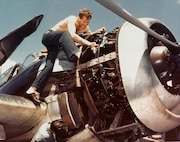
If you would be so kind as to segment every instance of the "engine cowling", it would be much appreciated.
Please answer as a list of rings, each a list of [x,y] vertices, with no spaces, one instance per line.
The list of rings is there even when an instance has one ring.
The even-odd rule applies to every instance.
[[[125,22],[121,27],[118,38],[118,50],[120,65],[120,67],[123,83],[128,100],[129,103],[133,111],[137,117],[145,126],[154,131],[159,132],[165,132],[169,130],[179,126],[180,122],[180,96],[173,94],[165,88],[164,84],[160,81],[159,76],[153,66],[150,56],[151,51],[154,46],[149,40],[148,34],[142,30],[127,22]],[[150,28],[154,27],[157,32],[168,33],[171,41],[175,40],[171,33],[163,24],[158,21],[154,19],[146,18],[142,18],[141,21]],[[157,24],[159,26],[153,26]]]

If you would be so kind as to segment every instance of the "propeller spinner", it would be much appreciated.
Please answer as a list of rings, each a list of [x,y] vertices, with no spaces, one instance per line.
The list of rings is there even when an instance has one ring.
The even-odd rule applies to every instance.
[[[149,35],[160,41],[167,47],[172,54],[176,55],[180,53],[180,46],[174,42],[176,40],[171,41],[165,38],[157,32],[157,33],[150,28],[154,25],[160,25],[160,28],[166,27],[158,21],[154,19],[138,19],[134,17],[113,0],[95,0],[99,3],[110,10],[124,19],[128,21],[124,23],[121,27],[118,37],[118,51],[120,64],[120,68],[124,86],[127,97],[130,105],[133,111],[137,117],[145,126],[154,131],[159,132],[165,132],[179,126],[180,122],[180,95],[174,95],[169,92],[160,81],[154,69],[150,56],[151,48],[149,48],[148,41]],[[158,47],[161,48],[161,46]]]

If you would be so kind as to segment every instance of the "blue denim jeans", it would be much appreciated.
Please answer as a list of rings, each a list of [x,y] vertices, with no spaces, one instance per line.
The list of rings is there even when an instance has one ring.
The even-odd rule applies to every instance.
[[[74,57],[74,53],[78,52],[79,50],[77,46],[75,44],[70,35],[67,31],[53,32],[55,31],[47,31],[47,32],[43,34],[42,42],[46,47],[48,51],[47,59],[46,60],[46,64],[43,70],[42,71],[35,80],[32,85],[32,86],[36,87],[38,92],[41,92],[43,89],[45,85],[48,80],[48,79],[52,72],[55,61],[57,57],[58,53],[64,51],[64,52],[67,57],[67,59],[73,62],[73,60],[70,60],[73,55]]]

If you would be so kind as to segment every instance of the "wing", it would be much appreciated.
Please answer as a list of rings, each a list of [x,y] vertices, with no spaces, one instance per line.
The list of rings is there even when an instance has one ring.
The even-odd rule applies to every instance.
[[[26,23],[10,33],[6,36],[0,40],[0,65],[2,65],[14,51],[23,40],[23,39],[31,34],[35,31],[36,31],[36,30],[40,23],[43,17],[43,15],[38,15],[40,16],[37,16],[32,19]]]

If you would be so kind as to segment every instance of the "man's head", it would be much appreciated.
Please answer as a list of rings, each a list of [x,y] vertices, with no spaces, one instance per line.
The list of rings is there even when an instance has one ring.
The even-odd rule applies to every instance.
[[[92,12],[89,10],[85,8],[83,9],[82,9],[79,11],[78,24],[81,25],[82,28],[86,28],[90,22],[90,21],[92,17]]]
[[[83,17],[87,17],[85,18],[90,19],[92,18],[92,12],[89,10],[85,8],[83,10],[82,8],[79,12],[79,16],[82,20]]]
[[[61,137],[62,139],[66,138],[66,137],[68,134],[68,126],[67,125],[63,120],[59,119],[57,120],[55,120],[51,122],[50,129],[52,133],[56,134],[56,135]]]

